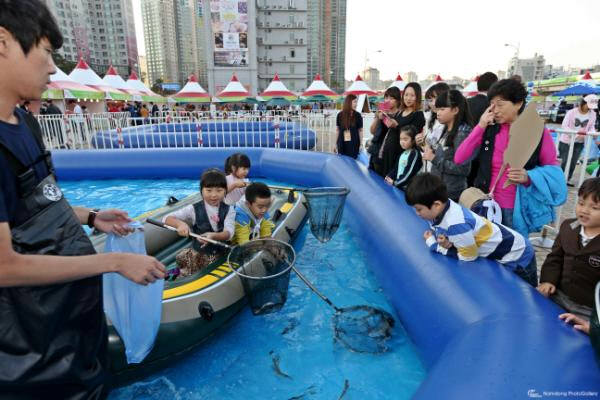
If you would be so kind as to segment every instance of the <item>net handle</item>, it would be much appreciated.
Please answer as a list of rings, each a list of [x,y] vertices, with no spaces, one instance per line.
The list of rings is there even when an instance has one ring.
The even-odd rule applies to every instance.
[[[203,236],[190,232],[189,231],[188,235],[208,243],[216,245],[221,246],[228,249],[232,249],[232,246],[222,242],[207,238]],[[157,220],[151,219],[150,218],[145,221],[153,225],[173,231],[177,232],[177,229],[173,227],[163,223]]]
[[[329,299],[318,290],[310,281],[293,266],[292,265],[292,269],[301,280],[308,286],[311,291],[317,295],[337,312],[341,312],[341,309],[336,306],[332,303],[330,299]]]

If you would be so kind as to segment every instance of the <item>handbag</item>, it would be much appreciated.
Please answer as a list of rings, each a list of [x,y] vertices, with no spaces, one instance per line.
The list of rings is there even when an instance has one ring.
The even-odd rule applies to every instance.
[[[464,207],[496,224],[502,224],[502,213],[501,208],[497,202],[493,198],[493,194],[500,177],[505,169],[503,167],[496,178],[491,190],[490,193],[486,194],[480,189],[476,187],[469,187],[462,192],[459,198],[459,204]]]

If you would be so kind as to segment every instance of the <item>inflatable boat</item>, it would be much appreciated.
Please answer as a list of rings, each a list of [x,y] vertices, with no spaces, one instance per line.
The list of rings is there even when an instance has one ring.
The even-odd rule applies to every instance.
[[[127,364],[123,342],[109,320],[109,357],[110,369],[114,377],[114,385],[119,386],[147,375],[167,365],[177,357],[184,354],[207,338],[242,309],[246,303],[246,297],[239,276],[228,267],[226,255],[211,264],[206,268],[190,276],[179,277],[172,281],[165,281],[162,310],[161,322],[153,349],[141,364]],[[303,196],[299,193],[286,190],[273,190],[273,202],[269,212],[275,225],[272,237],[285,242],[291,243],[302,228],[307,219],[307,209],[303,202]],[[192,240],[179,237],[175,232],[144,222],[145,241],[147,253],[156,257],[169,269],[175,268],[175,256],[181,249],[191,246]],[[167,214],[187,205],[201,201],[201,196],[197,194],[145,214],[138,219],[145,221],[149,218],[160,219]],[[98,252],[103,252],[106,235],[100,235],[92,238],[95,247]]]

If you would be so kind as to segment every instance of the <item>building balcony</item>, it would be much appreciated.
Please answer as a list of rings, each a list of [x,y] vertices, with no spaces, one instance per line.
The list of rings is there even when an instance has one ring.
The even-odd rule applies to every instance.
[[[303,39],[287,40],[283,41],[282,43],[266,42],[262,40],[259,40],[262,38],[257,38],[257,44],[260,46],[307,46],[307,44]]]
[[[257,29],[286,29],[303,30],[307,30],[307,24],[303,22],[288,23],[270,22],[263,22],[257,21]]]

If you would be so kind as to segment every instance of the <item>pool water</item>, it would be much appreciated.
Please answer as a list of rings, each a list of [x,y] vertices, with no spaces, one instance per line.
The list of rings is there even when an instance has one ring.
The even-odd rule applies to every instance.
[[[153,376],[112,392],[109,399],[244,399],[409,399],[425,377],[426,373],[413,345],[398,322],[394,328],[392,338],[388,341],[389,351],[378,355],[353,353],[333,341],[332,310],[306,287],[296,276],[292,273],[287,302],[280,312],[254,317],[247,307],[216,335],[209,339],[179,362]],[[368,266],[368,259],[345,222],[351,217],[346,211],[340,228],[329,243],[322,244],[315,239],[306,224],[295,244],[297,255],[296,267],[339,307],[361,304],[365,304],[391,311],[391,307]],[[115,207],[125,209],[133,216],[163,205],[169,195],[182,198],[197,191],[197,180],[113,180],[98,181],[65,182],[60,185],[72,204],[104,208]]]

